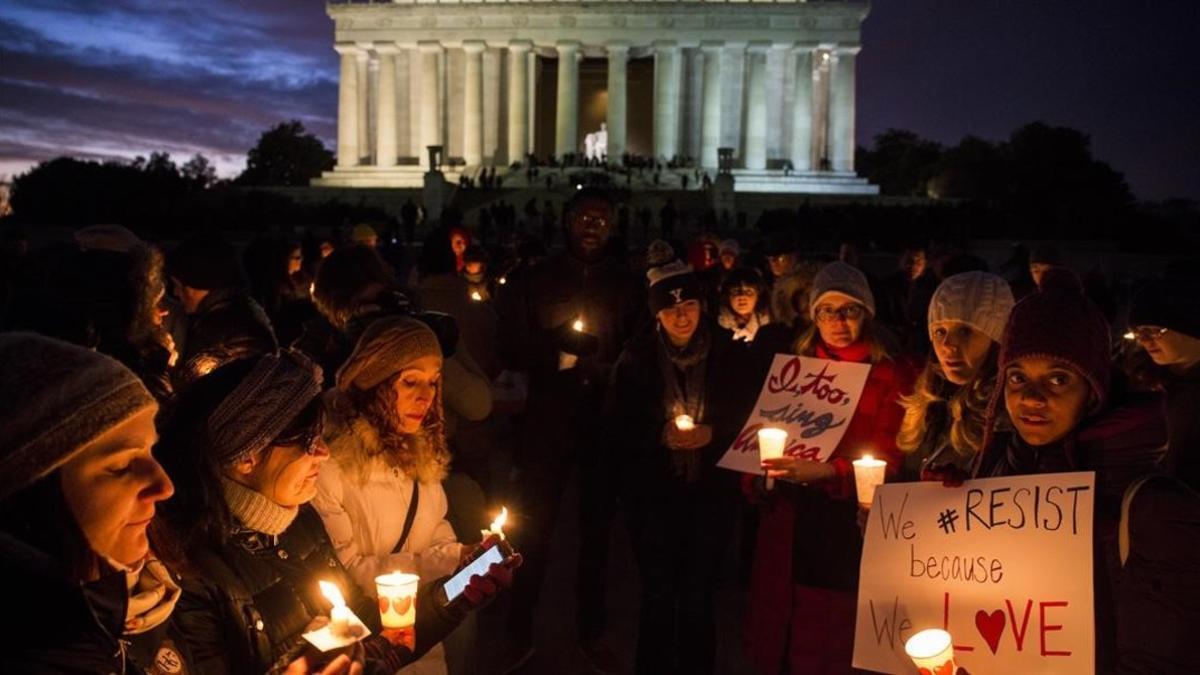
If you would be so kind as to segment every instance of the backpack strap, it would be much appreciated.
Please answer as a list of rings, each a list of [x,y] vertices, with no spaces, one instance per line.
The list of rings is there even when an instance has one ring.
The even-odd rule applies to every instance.
[[[392,551],[393,554],[398,553],[402,550],[410,534],[414,523],[419,501],[419,482],[413,479],[413,490],[404,525],[400,538]]]

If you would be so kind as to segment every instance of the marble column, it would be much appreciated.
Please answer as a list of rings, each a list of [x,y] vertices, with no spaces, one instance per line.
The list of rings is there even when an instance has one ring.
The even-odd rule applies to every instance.
[[[536,52],[531,51],[526,60],[528,65],[527,86],[527,110],[528,116],[527,153],[533,154],[535,150],[536,108],[537,96],[538,68],[539,64]]]
[[[795,50],[795,72],[794,95],[792,109],[792,143],[790,153],[791,162],[795,171],[811,171],[813,167],[813,68],[814,45],[800,45]]]
[[[396,166],[397,161],[397,135],[396,130],[397,120],[396,101],[396,55],[399,51],[395,43],[376,43],[374,47],[379,59],[378,82],[376,105],[376,143],[375,162],[377,166],[386,167]]]
[[[764,170],[766,166],[766,133],[767,111],[766,70],[766,51],[770,45],[763,43],[753,43],[748,46],[746,53],[748,76],[746,91],[747,100],[746,105],[747,112],[745,138],[746,146],[744,154],[745,169]]]
[[[830,88],[829,123],[829,151],[832,170],[838,172],[854,172],[855,136],[855,77],[856,57],[860,47],[838,47],[832,57],[832,72]]]
[[[629,45],[615,42],[607,45],[608,65],[607,91],[608,95],[607,108],[607,155],[613,163],[619,163],[627,148],[627,73]]]
[[[343,168],[357,166],[360,162],[358,143],[358,81],[357,58],[358,49],[354,44],[340,43],[335,45],[335,50],[340,56],[340,69],[338,111],[337,166]]]
[[[357,55],[357,103],[358,121],[357,125],[358,135],[358,146],[361,164],[370,164],[371,149],[370,144],[369,97],[369,76],[370,54],[369,50],[360,45]]]
[[[508,110],[508,163],[523,162],[528,148],[531,131],[528,112],[530,105],[528,81],[528,59],[533,43],[523,40],[510,42],[508,49],[509,71]]]
[[[417,153],[421,160],[421,166],[429,169],[428,145],[441,145],[440,120],[439,104],[440,100],[440,89],[438,77],[439,69],[439,58],[443,50],[439,42],[420,42],[419,47],[421,58],[421,121],[420,146]]]
[[[555,153],[560,158],[569,153],[578,153],[578,102],[579,98],[578,63],[580,44],[576,41],[560,41],[556,46],[558,54],[558,67],[556,111],[556,134]]]
[[[703,72],[702,97],[703,105],[701,125],[701,141],[700,166],[706,168],[716,168],[718,164],[718,150],[721,140],[721,83],[723,42],[705,42],[700,45],[703,53]]]
[[[486,44],[481,41],[464,41],[463,48],[465,57],[464,122],[464,148],[463,155],[466,166],[477,166],[482,164],[484,119],[483,114],[483,54]]]
[[[680,102],[682,67],[682,60],[679,47],[674,42],[664,41],[654,43],[655,54],[654,135],[654,156],[668,160],[678,155]]]

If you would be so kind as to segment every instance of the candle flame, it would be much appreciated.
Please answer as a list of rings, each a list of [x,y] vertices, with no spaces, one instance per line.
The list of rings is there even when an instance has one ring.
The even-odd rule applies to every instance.
[[[482,298],[481,294],[477,291],[473,291],[470,296],[472,300],[476,301],[480,301],[483,299]]]
[[[1132,341],[1136,339],[1136,335],[1131,331],[1124,334],[1124,339]]]
[[[506,507],[502,507],[501,512],[491,524],[489,530],[494,533],[503,535],[503,527],[506,522],[508,514]]]
[[[574,322],[572,326],[575,331],[580,332],[584,331],[584,324],[582,318],[577,318]]]
[[[322,594],[332,603],[334,607],[343,607],[346,605],[344,598],[337,585],[331,582],[320,580],[319,584]]]
[[[498,283],[501,285],[505,285],[507,280],[505,276],[502,276],[498,278]]]
[[[869,453],[865,453],[862,458],[865,462],[869,463],[874,461],[874,460],[873,456]]]

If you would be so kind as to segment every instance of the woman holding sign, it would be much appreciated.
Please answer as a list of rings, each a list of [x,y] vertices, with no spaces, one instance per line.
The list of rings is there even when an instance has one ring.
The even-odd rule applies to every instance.
[[[809,310],[814,323],[798,340],[794,351],[803,356],[873,365],[844,436],[827,463],[791,457],[765,461],[767,475],[783,482],[767,496],[757,539],[746,632],[747,652],[761,674],[775,674],[787,666],[789,672],[851,673],[858,573],[862,541],[856,519],[857,503],[852,461],[867,453],[886,460],[888,473],[896,477],[903,459],[895,440],[903,415],[898,398],[911,389],[916,367],[899,359],[890,339],[874,320],[875,302],[867,280],[859,269],[834,261],[815,275]]]
[[[1085,295],[1077,277],[1067,269],[1055,268],[1045,274],[1038,290],[1015,305],[1006,326],[1000,354],[996,390],[990,403],[984,450],[976,459],[974,477],[991,477],[1093,470],[1096,474],[1096,558],[1094,562],[1097,672],[1113,672],[1115,636],[1113,597],[1117,570],[1116,526],[1124,493],[1131,482],[1153,470],[1167,438],[1159,397],[1133,394],[1112,377],[1110,331],[1102,313]],[[992,423],[1001,413],[1001,404],[1012,423],[1013,431],[995,431]]]
[[[616,363],[607,398],[608,447],[618,455],[622,485],[641,581],[641,615],[637,652],[637,673],[713,673],[716,627],[712,599],[717,572],[730,537],[736,504],[736,478],[715,465],[753,404],[753,370],[740,363],[746,351],[733,349],[731,332],[711,324],[703,310],[704,288],[689,266],[677,261],[650,270],[649,304],[656,323],[629,343]]]
[[[1000,339],[1015,301],[1007,282],[999,276],[984,271],[970,271],[948,277],[937,288],[928,308],[928,330],[934,353],[915,385],[914,391],[900,400],[906,412],[897,439],[898,446],[906,452],[904,472],[909,480],[919,476],[962,479],[982,444],[984,419],[995,384]]]

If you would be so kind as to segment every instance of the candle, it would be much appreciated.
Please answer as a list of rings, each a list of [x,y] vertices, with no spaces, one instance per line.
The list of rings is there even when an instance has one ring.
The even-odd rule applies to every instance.
[[[506,283],[506,276],[502,276],[497,279],[499,285],[505,285]]]
[[[582,317],[579,317],[573,322],[572,327],[574,331],[583,333],[584,329],[584,323]]]
[[[907,654],[913,661],[922,675],[953,675],[956,671],[957,667],[954,661],[951,635],[943,629],[926,629],[915,634],[905,643],[905,650]]]
[[[677,416],[676,416],[674,421],[675,425],[679,431],[691,431],[696,427],[693,419],[690,415],[682,414]]]
[[[788,435],[786,430],[773,427],[764,427],[758,431],[758,440],[760,460],[782,458]],[[774,479],[769,477],[766,480],[766,488],[769,490],[774,488]]]
[[[873,501],[876,486],[883,484],[885,480],[886,461],[874,459],[871,455],[867,454],[860,459],[852,462],[854,469],[858,499],[861,505],[869,508]]]
[[[415,625],[415,602],[420,580],[419,575],[395,572],[375,577],[382,625],[386,628],[408,628]]]
[[[502,506],[501,512],[491,524],[487,530],[481,530],[482,540],[494,534],[499,536],[500,540],[505,541],[506,537],[503,531],[503,527],[506,522],[508,513],[507,508]]]
[[[330,614],[330,631],[336,637],[348,637],[350,633],[350,624],[351,611],[346,605],[339,588],[333,583],[323,580],[318,582],[322,593],[333,605]]]
[[[482,301],[482,296],[479,291],[472,291],[470,296],[473,301]]]

